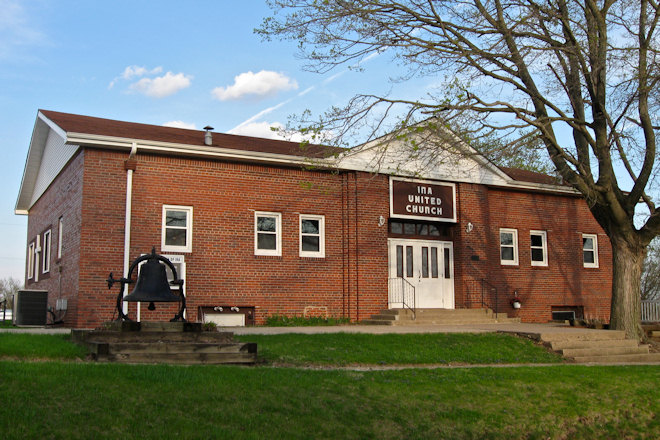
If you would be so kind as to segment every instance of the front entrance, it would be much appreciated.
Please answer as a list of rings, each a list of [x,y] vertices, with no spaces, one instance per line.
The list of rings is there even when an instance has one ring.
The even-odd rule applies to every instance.
[[[439,308],[454,309],[453,243],[444,241],[434,241],[403,239],[389,239],[389,279],[403,279],[415,287],[415,305],[408,305],[418,308]],[[390,292],[390,308],[400,308],[402,304],[397,304]],[[390,283],[390,289],[397,283]]]

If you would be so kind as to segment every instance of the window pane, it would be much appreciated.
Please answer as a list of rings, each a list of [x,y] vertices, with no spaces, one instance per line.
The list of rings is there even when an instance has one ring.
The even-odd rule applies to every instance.
[[[302,233],[305,234],[319,234],[320,232],[319,224],[319,220],[315,220],[303,219],[302,222]]]
[[[501,231],[500,236],[501,245],[513,245],[513,234],[511,233],[506,232],[502,232]]]
[[[420,224],[418,230],[418,234],[421,235],[428,235],[429,233],[429,226],[426,224]]]
[[[594,249],[593,242],[593,238],[583,237],[583,249],[586,250],[592,250]]]
[[[399,222],[392,222],[391,225],[391,233],[396,234],[402,234],[403,232],[403,224]]]
[[[407,234],[411,235],[415,235],[415,224],[413,223],[406,223],[402,226],[404,226],[404,233]]]
[[[413,275],[413,247],[411,246],[406,246],[406,266],[407,271],[406,276],[408,277],[412,277]]]
[[[431,274],[432,278],[438,278],[438,257],[437,248],[432,246],[431,251]]]
[[[403,277],[403,246],[397,244],[396,249],[396,255],[397,273],[397,277],[400,277],[399,278]]]
[[[501,260],[506,261],[512,261],[514,260],[513,253],[513,248],[511,247],[502,247],[501,250]]]
[[[165,244],[169,246],[186,246],[186,229],[174,229],[166,228],[166,235]]]
[[[440,231],[437,225],[429,225],[429,235],[434,236],[440,236]]]
[[[444,278],[446,279],[450,279],[451,277],[451,268],[450,253],[450,249],[448,248],[444,248]]]
[[[187,227],[187,212],[181,211],[169,211],[169,209],[166,213],[166,226],[181,227]]]
[[[531,234],[531,246],[536,247],[542,247],[543,245],[543,237],[540,235],[533,234],[532,236]]]
[[[319,243],[320,243],[319,238],[318,236],[302,236],[302,250],[305,251],[315,252],[319,252],[320,248]]]
[[[583,259],[584,263],[593,264],[595,263],[594,252],[592,251],[587,250],[583,251]]]
[[[264,250],[276,250],[276,234],[259,233],[257,237],[257,248]]]
[[[257,217],[257,230],[265,232],[276,232],[276,219],[273,217]]]
[[[543,254],[543,249],[531,249],[531,257],[532,261],[538,262],[542,262],[544,261]]]
[[[426,247],[422,247],[422,277],[427,278],[429,277],[428,258],[428,248]]]

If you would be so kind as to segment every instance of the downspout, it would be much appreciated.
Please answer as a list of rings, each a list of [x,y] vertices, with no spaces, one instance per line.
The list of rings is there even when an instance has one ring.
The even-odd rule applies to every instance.
[[[359,300],[360,294],[359,282],[360,274],[359,266],[360,262],[359,243],[358,208],[358,176],[356,171],[354,175],[355,179],[355,184],[354,189],[355,195],[355,247],[356,259],[355,257],[356,265],[355,273],[356,279],[356,289],[355,293],[356,313],[356,319],[359,323],[360,317],[360,304]]]
[[[124,163],[127,174],[126,195],[125,218],[124,256],[124,263],[123,276],[124,278],[128,277],[128,273],[130,266],[130,250],[131,228],[132,202],[133,173],[136,169],[137,165],[137,161],[135,158],[137,151],[137,143],[133,141],[129,157]],[[128,314],[128,304],[123,301],[123,310],[124,314]],[[140,309],[138,303],[137,316],[137,321],[140,321]],[[127,290],[125,284],[123,295],[127,296]]]

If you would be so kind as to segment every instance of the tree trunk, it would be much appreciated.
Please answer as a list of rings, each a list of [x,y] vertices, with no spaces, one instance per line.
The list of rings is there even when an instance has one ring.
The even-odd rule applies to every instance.
[[[612,246],[613,260],[612,301],[611,305],[610,328],[625,331],[627,338],[641,340],[644,335],[641,325],[641,274],[647,248],[641,245],[634,246],[635,239],[620,237],[610,237]]]

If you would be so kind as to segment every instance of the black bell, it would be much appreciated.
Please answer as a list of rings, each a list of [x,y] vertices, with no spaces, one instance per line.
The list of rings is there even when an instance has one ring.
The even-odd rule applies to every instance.
[[[165,264],[161,264],[156,256],[152,254],[153,258],[148,258],[139,271],[137,283],[133,291],[128,295],[123,298],[123,301],[132,302],[149,302],[149,310],[155,310],[154,302],[177,302],[181,300],[180,296],[172,293],[167,277]]]

